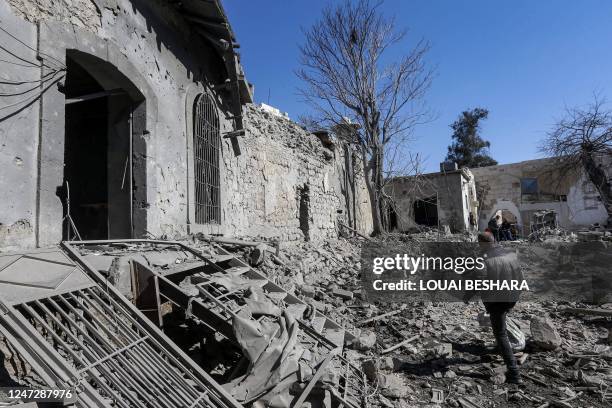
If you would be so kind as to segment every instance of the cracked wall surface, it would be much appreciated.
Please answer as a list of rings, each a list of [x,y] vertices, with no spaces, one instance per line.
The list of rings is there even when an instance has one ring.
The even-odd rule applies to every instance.
[[[541,210],[554,210],[557,214],[560,227],[570,229],[575,229],[595,223],[605,224],[607,218],[607,214],[598,194],[593,185],[587,178],[583,171],[569,172],[560,170],[555,159],[539,159],[514,163],[472,169],[480,194],[479,199],[481,203],[479,223],[482,230],[496,210],[509,210],[519,219],[525,233],[529,232],[530,222],[534,213]],[[521,187],[521,180],[527,178],[536,179],[539,192],[535,195],[522,194]],[[608,175],[612,173],[612,163],[609,158],[601,162]]]
[[[398,177],[390,181],[385,190],[392,198],[396,215],[397,223],[396,230],[403,232],[413,230],[419,226],[415,223],[414,205],[416,200],[432,200],[432,204],[436,204],[438,221],[440,227],[448,226],[454,232],[468,231],[470,227],[469,214],[477,211],[475,200],[476,196],[474,178],[469,169],[462,169],[457,171],[441,172],[425,174],[418,177]]]
[[[15,13],[20,16],[31,22],[35,22],[43,20],[54,20],[95,31],[102,27],[101,13],[94,1],[90,0],[7,0]]]
[[[300,225],[300,193],[306,185],[308,189],[308,210],[309,236],[314,239],[322,239],[337,235],[337,221],[345,219],[346,211],[341,183],[344,159],[342,147],[339,143],[328,148],[324,146],[319,138],[303,129],[289,119],[271,114],[254,105],[248,105],[245,110],[247,135],[240,140],[244,153],[234,158],[227,140],[224,147],[225,182],[227,189],[224,211],[228,232],[233,235],[242,235],[272,237],[285,241],[304,239],[303,229]],[[357,184],[357,205],[362,229],[365,234],[372,228],[365,182]]]
[[[317,137],[304,131],[291,121],[263,113],[253,106],[245,108],[247,134],[237,139],[243,153],[236,156],[229,139],[222,139],[221,189],[222,225],[197,226],[193,221],[193,151],[189,149],[192,138],[193,104],[199,93],[207,92],[214,96],[221,134],[234,130],[226,96],[212,91],[212,85],[223,83],[227,75],[219,56],[168,2],[155,0],[74,0],[61,2],[36,0],[0,0],[0,22],[21,43],[0,32],[0,43],[32,63],[25,66],[7,64],[0,74],[3,79],[37,84],[49,74],[50,67],[40,68],[37,51],[45,65],[59,67],[66,62],[66,52],[74,50],[100,60],[92,66],[109,66],[102,74],[102,86],[111,89],[115,85],[104,76],[127,78],[137,93],[145,98],[145,103],[136,114],[144,116],[143,127],[133,137],[140,148],[134,151],[134,165],[145,169],[134,181],[134,190],[141,198],[134,201],[134,213],[139,224],[134,236],[179,237],[191,232],[202,232],[249,237],[263,237],[292,240],[305,238],[300,226],[298,189],[308,184],[311,193],[309,214],[312,238],[326,237],[337,233],[337,219],[346,215],[342,186],[343,151],[340,147],[324,148]],[[58,190],[64,183],[65,97],[57,83],[46,82],[41,98],[34,92],[23,109],[0,123],[0,165],[4,173],[0,181],[0,189],[11,199],[3,201],[0,213],[0,248],[45,246],[61,241],[63,209]],[[356,191],[359,230],[366,233],[372,228],[368,200],[364,185],[360,184]],[[21,106],[22,96],[4,98],[0,103]],[[11,86],[0,84],[0,92],[12,92]],[[26,229],[11,227],[22,224],[30,226]],[[61,78],[61,70],[54,78]]]

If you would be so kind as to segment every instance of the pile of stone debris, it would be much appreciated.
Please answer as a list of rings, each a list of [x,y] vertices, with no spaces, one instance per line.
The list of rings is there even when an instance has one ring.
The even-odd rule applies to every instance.
[[[297,244],[267,258],[260,267],[269,278],[296,294],[357,335],[350,356],[361,365],[368,378],[377,387],[371,403],[388,407],[436,405],[469,408],[484,406],[580,407],[584,406],[605,407],[612,405],[612,391],[607,390],[612,383],[612,334],[608,334],[608,327],[612,327],[612,303],[595,309],[577,303],[520,303],[511,314],[514,322],[527,340],[516,353],[525,377],[525,387],[518,388],[504,385],[505,366],[494,350],[494,340],[481,304],[442,303],[398,304],[369,303],[364,300],[359,278],[361,239]],[[422,234],[418,237],[394,237],[390,239],[441,239],[438,234]],[[469,236],[455,235],[445,239],[460,241],[470,240]],[[592,233],[587,233],[583,239],[592,239]]]
[[[501,406],[564,407],[606,407],[612,404],[612,356],[610,327],[612,304],[593,306],[567,302],[520,303],[512,312],[512,331],[526,384],[521,389],[504,384],[504,364],[493,349],[494,341],[483,307],[478,304],[416,302],[408,304],[368,302],[360,280],[362,238],[296,243],[283,245],[195,236],[177,243],[164,241],[80,244],[75,253],[157,324],[163,325],[165,334],[243,405],[288,407],[309,405],[360,408],[368,405],[386,407],[442,406],[467,408]],[[473,236],[440,234],[429,231],[421,234],[388,236],[387,241],[398,242],[437,240],[469,242]],[[14,350],[0,346],[10,378],[24,377],[14,368],[24,363],[14,358]],[[582,240],[594,239],[592,233]]]

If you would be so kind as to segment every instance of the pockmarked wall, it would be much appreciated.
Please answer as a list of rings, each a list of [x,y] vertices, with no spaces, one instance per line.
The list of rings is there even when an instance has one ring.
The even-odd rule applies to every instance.
[[[447,226],[454,232],[470,231],[469,215],[471,211],[475,217],[477,213],[477,206],[474,179],[469,169],[462,169],[453,171],[432,173],[415,176],[395,178],[388,183],[385,190],[392,198],[397,221],[396,229],[402,233],[419,227],[415,221],[415,201],[420,200],[426,200],[436,207],[439,227]]]
[[[314,240],[338,236],[338,221],[347,224],[346,192],[343,185],[345,168],[345,151],[341,143],[337,142],[326,147],[318,137],[306,131],[287,118],[270,113],[255,105],[246,105],[245,110],[246,136],[240,140],[243,155],[232,156],[229,141],[224,142],[223,156],[224,174],[224,216],[226,223],[221,227],[226,235],[272,238],[287,241],[307,239]],[[371,209],[364,179],[361,172],[356,180],[357,229],[366,235],[372,231]]]
[[[555,210],[560,228],[579,229],[596,223],[605,224],[607,217],[605,209],[594,186],[588,179],[584,171],[580,169],[571,172],[559,170],[558,159],[548,158],[472,169],[476,182],[479,201],[481,205],[479,227],[483,230],[495,212],[499,210],[506,210],[512,213],[516,218],[522,233],[528,233],[534,212],[544,210]],[[608,175],[612,175],[612,162],[608,158],[601,163]],[[529,185],[534,190],[526,189]]]
[[[67,50],[75,50],[108,65],[100,77],[120,76],[127,79],[143,99],[143,127],[135,136],[135,142],[145,146],[137,154],[134,165],[143,168],[142,177],[134,180],[134,189],[140,196],[134,208],[135,235],[174,235],[186,232],[186,131],[185,116],[186,94],[193,89],[203,92],[208,84],[223,80],[207,60],[213,55],[211,48],[186,28],[184,21],[163,1],[99,0],[73,0],[65,2],[17,0],[0,0],[0,20],[5,32],[0,33],[0,43],[24,61],[11,57],[12,64],[3,64],[2,78],[11,81],[26,81],[36,86],[42,84],[41,90],[1,100],[2,107],[0,164],[3,171],[0,186],[8,200],[4,200],[0,214],[0,246],[9,247],[47,246],[62,239],[62,203],[56,190],[63,185],[65,136],[65,95],[61,92],[62,76],[65,72],[55,70],[65,67]],[[0,85],[5,92],[15,91],[13,85]],[[10,112],[16,112],[12,117],[3,117]],[[50,76],[59,81],[46,81]]]
[[[337,235],[338,222],[347,212],[342,184],[343,154],[341,147],[327,148],[316,138],[287,119],[263,115],[254,107],[245,107],[246,133],[236,139],[241,151],[238,155],[229,139],[222,138],[220,177],[222,219],[220,224],[199,225],[194,222],[193,105],[200,94],[207,93],[213,98],[222,136],[234,130],[227,97],[216,88],[226,80],[227,73],[219,62],[219,55],[168,2],[160,0],[72,0],[61,2],[46,0],[0,0],[0,44],[19,58],[7,56],[11,63],[2,63],[0,93],[17,93],[0,99],[0,191],[4,192],[0,206],[0,246],[3,250],[47,246],[60,242],[63,235],[65,205],[57,191],[64,185],[66,134],[65,118],[66,96],[62,91],[67,55],[78,55],[94,77],[109,92],[119,85],[137,102],[132,123],[133,133],[132,234],[112,238],[153,237],[179,238],[194,232],[214,233],[239,237],[264,237],[284,240],[315,239]],[[360,181],[356,195],[359,230],[364,233],[371,231],[371,219],[365,185]],[[108,187],[109,193],[125,186]],[[123,182],[120,177],[110,181]],[[30,93],[18,94],[30,88]]]

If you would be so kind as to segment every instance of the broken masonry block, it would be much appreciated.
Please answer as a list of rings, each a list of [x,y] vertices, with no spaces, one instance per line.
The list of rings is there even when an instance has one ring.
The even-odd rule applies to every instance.
[[[408,386],[405,383],[403,378],[396,374],[378,374],[378,383],[381,389],[382,393],[385,397],[394,398],[405,398],[410,396],[410,394],[413,394],[413,390]]]
[[[374,348],[376,341],[376,336],[374,332],[364,330],[357,338],[353,343],[353,347],[357,350],[364,351]]]
[[[314,298],[316,291],[315,287],[311,285],[301,285],[300,288],[300,292],[303,296],[311,298]]]
[[[353,298],[353,292],[337,288],[332,291],[332,294],[337,297],[339,297],[345,300],[352,300]]]
[[[561,345],[562,341],[554,325],[550,319],[535,317],[531,319],[530,328],[532,339],[536,345],[544,350],[549,350],[551,351],[556,349]]]
[[[431,402],[436,404],[440,404],[444,402],[444,392],[442,389],[432,388],[432,395]]]

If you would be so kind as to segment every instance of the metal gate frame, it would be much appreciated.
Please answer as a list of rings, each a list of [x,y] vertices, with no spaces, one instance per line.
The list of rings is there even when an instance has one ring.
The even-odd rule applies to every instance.
[[[193,297],[168,278],[173,274],[171,270],[165,274],[149,269],[154,276],[156,286],[164,298],[186,310],[205,324],[232,340],[234,336],[232,330],[231,319],[238,312],[225,305],[229,296],[220,294],[216,295],[205,284],[198,287],[200,297]],[[355,366],[338,351],[338,346],[321,334],[315,331],[307,322],[297,319],[302,331],[302,341],[324,347],[328,352],[328,357],[317,369],[315,376],[309,383],[297,401],[301,404],[305,400],[317,381],[317,374],[321,375],[326,365],[332,363],[343,368],[344,373],[342,376],[344,384],[332,394],[341,404],[351,408],[360,408],[368,405],[367,397],[368,385],[363,372]],[[181,242],[171,241],[140,239],[128,240],[103,240],[66,242],[62,244],[72,252],[76,258],[80,256],[75,246],[102,245],[125,243],[143,243],[175,246],[193,255],[207,266],[214,268],[218,272],[226,271],[197,250]],[[268,280],[266,276],[249,266],[238,258],[232,257],[258,279],[267,281],[266,285],[274,292],[286,292],[283,288]],[[335,329],[343,328],[319,312],[315,312],[315,317],[325,320],[325,327]],[[291,294],[287,294],[288,304],[299,304],[306,305],[303,301]],[[214,243],[216,249],[222,250],[226,256],[230,254]],[[346,331],[347,338],[354,341],[354,336]],[[190,274],[188,270],[180,270],[180,274]],[[198,274],[195,264],[191,274]],[[220,300],[225,297],[225,301]]]
[[[21,301],[0,299],[0,330],[9,342],[30,365],[47,386],[61,388],[79,388],[77,405],[86,407],[117,406],[124,408],[135,407],[153,407],[160,408],[180,406],[190,407],[243,408],[233,397],[196,364],[98,272],[84,260],[69,245],[63,245],[55,251],[70,261],[59,264],[70,267],[74,262],[74,271],[87,283],[71,286],[37,289],[37,293]],[[15,254],[27,259],[29,254]]]

